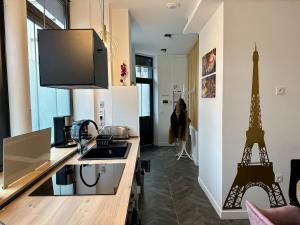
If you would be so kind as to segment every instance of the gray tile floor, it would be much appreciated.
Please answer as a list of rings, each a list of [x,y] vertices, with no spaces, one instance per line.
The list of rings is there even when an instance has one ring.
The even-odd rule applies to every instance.
[[[176,160],[175,155],[174,148],[168,147],[161,148],[155,147],[149,147],[141,149],[141,158],[151,160],[151,173],[146,173],[144,183],[145,181],[144,193],[141,199],[140,204],[142,225],[227,225],[231,224],[236,225],[249,225],[248,220],[220,220],[218,216],[204,193],[200,187],[197,180],[198,174],[197,168],[192,161],[185,159],[178,161]]]

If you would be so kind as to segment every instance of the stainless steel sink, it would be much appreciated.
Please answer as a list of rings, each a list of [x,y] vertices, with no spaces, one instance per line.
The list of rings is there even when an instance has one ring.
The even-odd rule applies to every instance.
[[[126,159],[128,155],[129,151],[131,147],[131,143],[129,143],[126,141],[115,141],[109,146],[105,147],[101,147],[97,148],[97,146],[92,147],[92,148],[83,154],[79,159],[80,160],[94,160],[113,159]]]

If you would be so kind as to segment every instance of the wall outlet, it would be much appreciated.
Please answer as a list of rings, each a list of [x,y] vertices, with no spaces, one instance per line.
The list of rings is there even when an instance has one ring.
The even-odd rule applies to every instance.
[[[276,86],[275,91],[276,96],[283,95],[287,94],[286,93],[286,88],[284,87],[277,87]]]
[[[283,175],[281,174],[275,174],[275,182],[279,183],[283,183]]]

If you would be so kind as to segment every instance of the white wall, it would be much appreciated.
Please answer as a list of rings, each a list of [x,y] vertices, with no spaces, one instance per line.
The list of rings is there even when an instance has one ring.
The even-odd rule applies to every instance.
[[[170,123],[170,117],[173,111],[173,88],[175,84],[182,89],[184,83],[186,89],[188,85],[187,78],[187,59],[186,55],[162,55],[157,57],[157,94],[158,92],[157,101],[157,111],[155,112],[158,115],[155,121],[154,127],[156,131],[155,137],[154,139],[158,142],[154,143],[159,146],[168,146],[168,138]],[[169,100],[169,104],[162,104],[162,100]]]
[[[221,4],[217,10],[199,33],[199,83],[199,95],[198,136],[199,156],[198,154],[199,162],[199,177],[198,179],[201,186],[206,193],[216,209],[219,213],[222,203],[222,126],[222,118],[223,96],[223,36],[224,8],[224,4]],[[216,47],[217,60],[216,75],[216,98],[201,98],[201,93],[202,77],[201,73],[202,69],[202,57]]]
[[[120,65],[124,62],[127,66],[128,70],[128,74],[125,82],[126,86],[131,84],[132,74],[132,59],[131,34],[130,21],[130,17],[128,9],[110,8],[110,22],[111,30],[112,52],[112,81],[113,85],[120,85]]]
[[[138,136],[140,135],[139,128],[139,116],[138,93],[138,88],[135,86],[116,86],[112,87],[112,99],[113,103],[112,114],[112,125],[117,126],[125,126],[129,128],[129,135],[132,136]]]
[[[73,90],[73,104],[74,118],[75,120],[86,119],[90,119],[94,120],[99,124],[100,121],[99,116],[100,106],[100,102],[103,101],[105,106],[105,125],[112,125],[112,110],[111,87],[111,52],[108,46],[108,66],[109,88],[108,90],[104,89],[103,90],[99,89],[96,90],[92,89],[84,90]],[[79,0],[73,0],[70,4],[70,12],[71,28],[76,29],[81,29],[93,28],[100,35],[102,31],[102,20],[99,2],[98,0],[83,1]],[[110,30],[109,23],[109,6],[105,4],[105,23],[108,31]]]
[[[300,158],[300,147],[299,131],[300,123],[299,114],[300,106],[299,102],[300,92],[299,86],[300,80],[299,54],[300,50],[300,28],[299,24],[300,18],[300,1],[287,0],[283,1],[275,0],[271,1],[267,0],[226,0],[225,5],[224,66],[224,91],[223,138],[223,203],[237,172],[237,163],[241,161],[242,154],[246,140],[245,133],[248,128],[249,121],[252,74],[252,56],[255,42],[257,43],[260,59],[259,64],[260,94],[261,98],[262,124],[265,131],[265,140],[270,160],[274,163],[274,173],[283,174],[283,183],[281,187],[288,202],[288,189],[290,170],[290,159],[295,158]],[[261,207],[269,207],[269,201],[265,192],[260,189],[252,188],[243,196]],[[285,96],[275,96],[275,86],[284,86],[287,92]],[[258,152],[257,147],[253,153],[256,159]]]
[[[159,98],[158,100],[159,95],[158,88],[159,88],[158,83],[158,56],[153,56],[153,102],[154,118],[153,116],[154,122],[153,128],[154,130],[154,140],[153,140],[155,145],[158,145],[159,135],[158,136],[159,125],[158,120],[159,122],[159,110],[158,112],[159,106]]]

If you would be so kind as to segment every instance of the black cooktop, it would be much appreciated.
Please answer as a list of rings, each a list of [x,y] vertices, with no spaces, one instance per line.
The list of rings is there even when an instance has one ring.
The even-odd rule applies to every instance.
[[[65,196],[88,195],[112,195],[116,194],[123,172],[125,167],[125,163],[120,163],[116,164],[86,164],[66,165],[55,174],[47,180],[29,195],[31,196]]]

